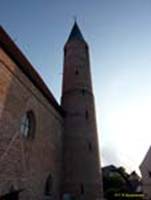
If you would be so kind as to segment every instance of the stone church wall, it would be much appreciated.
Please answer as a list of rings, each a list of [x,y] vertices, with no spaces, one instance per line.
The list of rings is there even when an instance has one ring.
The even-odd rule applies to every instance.
[[[24,200],[40,200],[45,199],[45,191],[47,195],[51,195],[52,199],[59,199],[59,188],[61,168],[62,138],[63,119],[61,115],[48,101],[43,95],[25,75],[18,67],[12,59],[6,54],[2,48],[0,48],[0,196],[8,193],[13,190],[20,190],[19,199]],[[35,131],[32,137],[24,137],[21,133],[21,121],[27,111],[32,111],[35,119]],[[51,188],[46,187],[46,181],[48,177],[50,178],[48,186]]]

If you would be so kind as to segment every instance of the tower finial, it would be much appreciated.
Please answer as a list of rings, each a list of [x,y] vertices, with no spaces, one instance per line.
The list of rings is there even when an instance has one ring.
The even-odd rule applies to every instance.
[[[73,17],[74,22],[76,23],[77,21],[77,16],[75,14]]]
[[[84,39],[81,32],[77,23],[77,17],[75,16],[73,16],[74,22],[71,32],[67,41],[74,39],[77,39],[85,41],[84,40]]]

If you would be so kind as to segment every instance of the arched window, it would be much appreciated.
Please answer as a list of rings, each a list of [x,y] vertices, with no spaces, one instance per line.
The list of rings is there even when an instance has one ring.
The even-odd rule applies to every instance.
[[[35,133],[35,119],[34,115],[32,111],[29,111],[25,113],[21,120],[20,131],[23,137],[24,136],[25,138],[29,137],[33,138]]]
[[[47,196],[51,196],[52,195],[53,181],[51,174],[50,174],[47,179],[46,181],[45,190],[45,195]]]

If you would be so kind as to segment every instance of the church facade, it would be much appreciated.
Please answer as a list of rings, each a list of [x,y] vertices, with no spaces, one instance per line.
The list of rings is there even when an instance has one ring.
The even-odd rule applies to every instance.
[[[35,200],[45,200],[47,199],[56,200],[77,199],[90,200],[102,199],[103,194],[102,185],[101,169],[99,159],[97,132],[95,114],[94,98],[93,93],[90,68],[88,45],[84,39],[76,21],[64,48],[64,61],[63,80],[61,104],[59,105],[39,75],[27,59],[18,48],[2,27],[0,27],[0,200],[8,199]]]

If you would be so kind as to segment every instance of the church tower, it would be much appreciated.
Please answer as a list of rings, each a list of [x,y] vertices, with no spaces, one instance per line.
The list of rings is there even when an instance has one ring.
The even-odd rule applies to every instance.
[[[61,104],[63,109],[65,113],[64,130],[63,141],[63,172],[62,189],[62,193],[63,199],[90,200],[100,200],[102,197],[102,184],[101,169],[99,160],[98,143],[95,112],[94,100],[91,77],[88,45],[84,39],[78,26],[76,22],[75,22],[69,37],[65,45],[64,50],[64,61],[63,78],[62,95]]]

